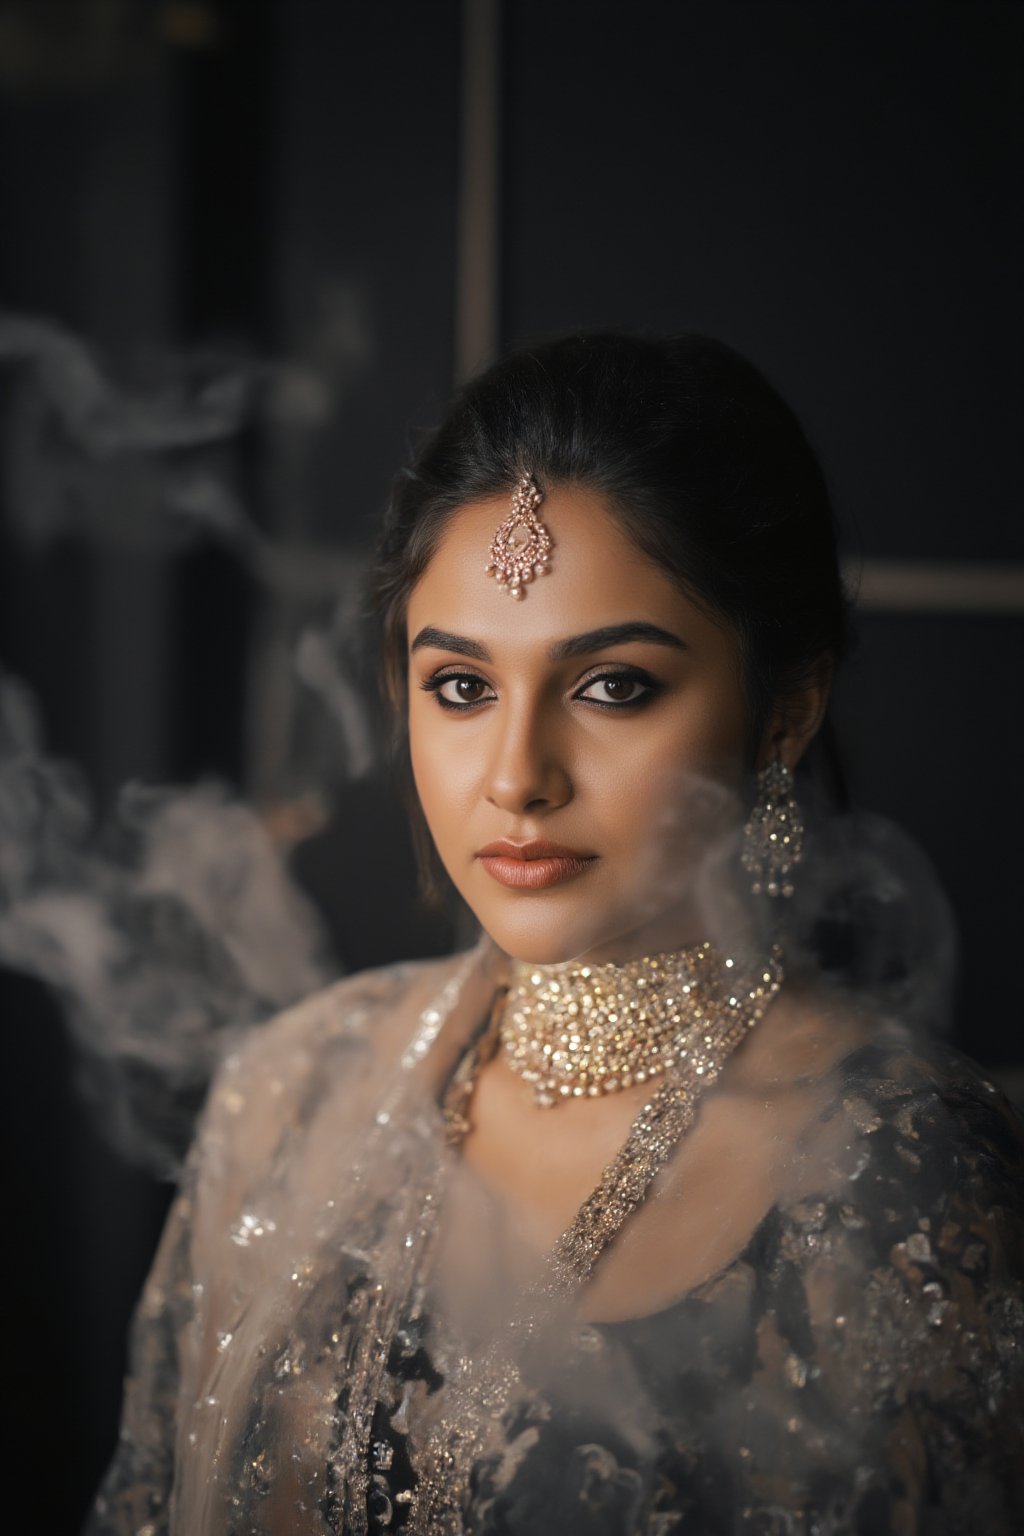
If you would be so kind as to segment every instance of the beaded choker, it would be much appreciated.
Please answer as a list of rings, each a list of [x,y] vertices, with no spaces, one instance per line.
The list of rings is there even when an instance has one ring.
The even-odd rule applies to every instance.
[[[549,1108],[569,1098],[595,1097],[641,1083],[675,1066],[703,1075],[700,1059],[740,1017],[755,1023],[781,983],[781,968],[775,958],[744,973],[738,962],[705,944],[618,964],[586,965],[532,965],[515,961],[500,1027],[500,1039],[508,1065],[533,1086],[537,1105]]]

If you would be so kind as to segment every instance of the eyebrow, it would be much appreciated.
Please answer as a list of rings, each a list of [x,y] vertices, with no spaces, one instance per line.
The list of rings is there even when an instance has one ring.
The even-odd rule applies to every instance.
[[[556,663],[612,646],[638,642],[657,644],[685,651],[687,647],[683,640],[665,629],[645,621],[629,621],[618,624],[605,626],[555,642],[547,651],[548,659]],[[425,647],[446,650],[487,663],[493,659],[486,647],[477,641],[426,625],[411,642],[410,653]]]

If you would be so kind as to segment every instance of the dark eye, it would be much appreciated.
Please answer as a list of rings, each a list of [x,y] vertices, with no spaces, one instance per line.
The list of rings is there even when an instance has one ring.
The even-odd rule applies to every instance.
[[[428,678],[419,685],[426,691],[435,695],[440,708],[450,710],[464,710],[495,697],[492,688],[481,678],[471,673],[443,673]]]
[[[476,703],[488,692],[486,686],[480,678],[470,675],[457,675],[441,680],[438,690],[440,696],[450,703]]]
[[[649,683],[636,675],[615,673],[593,678],[577,696],[603,705],[622,705],[635,703],[652,691]]]

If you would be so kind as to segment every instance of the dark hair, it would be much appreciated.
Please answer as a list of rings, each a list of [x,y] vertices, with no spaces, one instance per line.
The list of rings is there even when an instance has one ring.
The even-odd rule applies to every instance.
[[[384,625],[384,683],[396,708],[405,698],[407,597],[430,561],[451,515],[468,502],[511,491],[525,474],[532,474],[541,492],[570,483],[602,495],[627,536],[701,605],[733,624],[741,640],[752,740],[756,744],[771,707],[802,688],[845,649],[847,604],[840,577],[834,516],[822,471],[793,412],[756,368],[723,343],[693,333],[663,340],[603,333],[566,337],[512,353],[469,382],[395,482],[373,571],[373,598]]]

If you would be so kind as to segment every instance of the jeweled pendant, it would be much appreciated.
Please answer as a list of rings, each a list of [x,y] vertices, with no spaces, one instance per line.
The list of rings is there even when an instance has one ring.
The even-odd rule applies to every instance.
[[[523,477],[515,491],[510,512],[497,529],[492,540],[489,562],[484,573],[496,577],[499,587],[518,601],[525,597],[525,586],[537,576],[550,571],[549,558],[553,543],[549,531],[536,515],[536,509],[544,499],[530,474]]]

